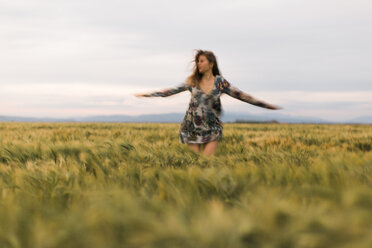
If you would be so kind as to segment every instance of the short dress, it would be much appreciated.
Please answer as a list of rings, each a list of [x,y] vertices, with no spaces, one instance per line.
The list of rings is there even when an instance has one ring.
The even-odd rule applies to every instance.
[[[266,108],[271,108],[271,105],[256,99],[236,88],[231,86],[229,82],[224,77],[216,75],[213,87],[209,94],[205,93],[199,86],[192,87],[183,83],[176,87],[143,95],[147,97],[165,97],[179,93],[188,90],[191,92],[191,97],[188,108],[179,130],[179,139],[180,143],[195,144],[201,144],[213,141],[220,141],[222,138],[222,124],[219,117],[220,117],[222,111],[220,99],[221,94],[225,93],[237,99],[254,105]]]

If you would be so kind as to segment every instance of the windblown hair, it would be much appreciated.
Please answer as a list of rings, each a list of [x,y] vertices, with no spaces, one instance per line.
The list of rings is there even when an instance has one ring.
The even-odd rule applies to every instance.
[[[197,65],[200,56],[203,55],[206,57],[209,62],[209,63],[213,63],[212,72],[213,76],[220,75],[220,73],[215,55],[210,51],[200,50],[196,50],[196,52],[194,60],[193,59],[194,65],[193,72],[186,80],[186,84],[193,87],[198,86],[202,78],[203,74],[199,72]]]

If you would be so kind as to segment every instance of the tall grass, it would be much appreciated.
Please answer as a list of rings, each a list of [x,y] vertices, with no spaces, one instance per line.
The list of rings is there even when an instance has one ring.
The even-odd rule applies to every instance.
[[[213,158],[196,154],[177,140],[179,124],[12,123],[0,123],[0,247],[310,247],[372,247],[372,125],[224,124],[224,138]]]

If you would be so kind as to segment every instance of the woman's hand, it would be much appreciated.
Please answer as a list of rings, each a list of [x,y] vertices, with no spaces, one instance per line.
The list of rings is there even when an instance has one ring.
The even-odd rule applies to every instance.
[[[271,105],[271,104],[266,108],[273,110],[278,110],[282,109],[282,107],[275,105]]]
[[[144,97],[147,95],[142,93],[141,93],[132,94],[135,96],[138,97]]]

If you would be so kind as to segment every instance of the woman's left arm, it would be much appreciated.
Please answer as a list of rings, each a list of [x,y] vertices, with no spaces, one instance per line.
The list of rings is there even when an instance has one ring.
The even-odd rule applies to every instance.
[[[237,99],[251,104],[257,106],[264,108],[270,109],[274,110],[281,109],[281,107],[267,103],[263,101],[256,99],[248,94],[247,94],[235,87],[231,86],[229,82],[225,79],[223,78],[221,83],[220,84],[220,90],[222,90],[222,92],[227,94]]]

